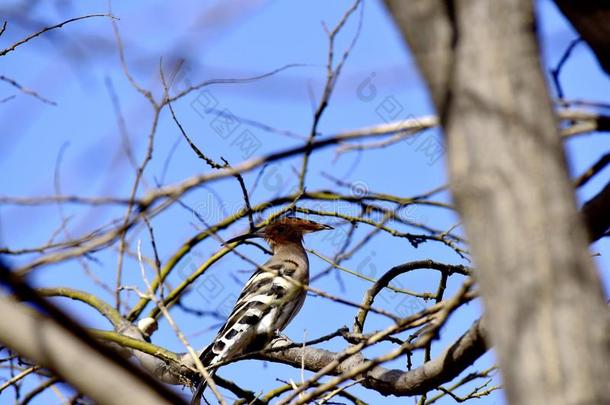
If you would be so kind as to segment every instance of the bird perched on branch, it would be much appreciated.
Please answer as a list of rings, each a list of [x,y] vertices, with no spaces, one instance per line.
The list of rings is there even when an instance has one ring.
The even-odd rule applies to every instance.
[[[225,244],[237,242],[256,237],[264,238],[269,244],[274,255],[256,270],[244,287],[230,315],[212,343],[200,354],[200,359],[206,368],[214,365],[221,361],[263,349],[294,317],[302,306],[306,295],[306,287],[309,282],[309,266],[307,254],[303,246],[303,234],[334,228],[297,217],[283,217],[269,224],[256,232],[248,233],[229,240]],[[199,384],[191,402],[192,405],[198,405],[207,384],[203,379]],[[211,376],[216,371],[212,369]]]

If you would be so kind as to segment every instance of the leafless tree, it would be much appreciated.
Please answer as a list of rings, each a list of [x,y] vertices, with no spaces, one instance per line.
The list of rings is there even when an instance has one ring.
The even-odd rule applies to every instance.
[[[482,398],[503,387],[510,404],[610,404],[610,330],[607,301],[587,245],[608,235],[610,227],[610,183],[578,211],[574,191],[599,174],[610,162],[608,153],[575,181],[568,178],[563,142],[583,134],[608,131],[610,119],[581,103],[551,97],[541,66],[533,5],[528,0],[410,1],[386,0],[387,7],[416,59],[439,115],[416,117],[333,134],[320,134],[319,125],[333,99],[336,84],[359,37],[364,4],[356,0],[338,21],[324,27],[328,38],[326,80],[314,107],[309,131],[303,135],[240,116],[240,121],[291,142],[265,154],[236,162],[211,157],[184,124],[178,104],[187,98],[197,101],[203,112],[228,121],[238,118],[201,101],[210,86],[261,81],[296,66],[291,64],[254,76],[193,82],[179,80],[186,67],[177,55],[187,39],[167,51],[172,57],[155,61],[156,86],[146,87],[133,72],[117,18],[111,11],[46,24],[0,51],[0,58],[18,58],[18,50],[53,32],[101,18],[112,25],[114,38],[95,38],[104,50],[114,43],[124,77],[151,108],[143,157],[138,158],[111,82],[108,86],[116,111],[119,135],[113,137],[132,169],[131,192],[127,197],[63,195],[57,174],[55,196],[0,196],[0,204],[29,209],[48,205],[60,207],[61,225],[44,245],[21,248],[1,247],[0,281],[7,287],[0,299],[0,337],[6,381],[0,385],[0,398],[8,398],[11,388],[18,403],[27,403],[57,383],[73,387],[72,403],[182,403],[185,399],[166,385],[191,387],[202,376],[210,382],[209,400],[228,404],[227,391],[237,398],[234,403],[267,404],[334,403],[338,401],[365,404],[351,390],[356,384],[385,396],[415,397],[421,405],[449,398],[459,402]],[[280,381],[274,389],[262,393],[244,381],[232,381],[217,374],[212,379],[196,357],[201,347],[192,347],[173,311],[184,310],[208,320],[208,308],[188,308],[183,301],[194,285],[232,255],[255,263],[237,243],[222,245],[228,234],[246,223],[250,229],[289,213],[328,219],[342,231],[339,249],[331,258],[315,250],[309,251],[328,267],[315,277],[336,273],[368,282],[364,295],[335,295],[314,286],[303,286],[309,293],[350,309],[355,319],[350,327],[332,324],[330,333],[299,342],[280,336],[267,348],[235,360],[255,359],[288,365],[302,373],[301,381]],[[310,161],[323,150],[334,149],[337,154],[362,153],[420,139],[427,129],[442,127],[448,153],[449,185],[430,185],[430,192],[408,197],[378,192],[363,185],[322,173],[333,189],[315,189],[308,185],[319,170]],[[370,276],[345,265],[375,238],[396,238],[414,249],[428,243],[454,253],[459,265],[432,258],[402,263],[384,270],[380,277]],[[146,174],[150,163],[164,160],[154,148],[162,116],[171,119],[175,133],[201,165],[201,173],[167,184]],[[607,21],[610,10],[601,5],[586,7],[556,0],[609,75]],[[213,183],[232,184],[240,190],[239,208],[211,224],[184,201],[187,195]],[[110,293],[115,302],[107,302],[94,292],[65,287],[34,287],[33,277],[44,269],[77,262],[96,286]],[[156,237],[177,209],[192,211],[199,228],[167,256],[161,254]],[[278,189],[254,200],[252,195],[271,164],[297,158],[296,187]],[[121,209],[121,215],[104,225],[78,232],[68,226],[72,219],[63,210],[69,206],[86,207],[85,220],[97,209]],[[442,348],[441,343],[449,318],[480,298],[485,316],[461,328],[461,336]],[[55,305],[67,299],[85,304],[111,323],[105,331],[77,321]],[[429,210],[456,212],[463,223],[447,229],[402,213],[422,207]],[[20,93],[52,107],[57,102],[0,71],[0,80]],[[154,335],[159,319],[165,319],[185,349],[176,353]],[[413,291],[396,282],[412,271],[430,275],[430,291]],[[218,249],[191,268],[183,265],[199,244],[214,240]],[[465,371],[493,347],[504,386],[499,385],[495,367]],[[415,307],[406,312],[380,301],[381,294],[410,298]],[[100,276],[89,268],[101,251],[113,270]],[[11,14],[0,30],[0,39],[12,22],[31,25],[27,11]],[[356,27],[351,41],[342,49],[335,40],[351,21]],[[127,263],[137,263],[140,282],[136,287],[125,281]],[[23,381],[38,378],[39,386],[22,396]],[[405,367],[390,369],[385,363],[404,357]],[[370,327],[373,315],[383,320],[384,328]],[[450,191],[455,205],[438,196]],[[338,209],[327,209],[327,202],[336,202]],[[180,283],[170,278],[182,273]]]

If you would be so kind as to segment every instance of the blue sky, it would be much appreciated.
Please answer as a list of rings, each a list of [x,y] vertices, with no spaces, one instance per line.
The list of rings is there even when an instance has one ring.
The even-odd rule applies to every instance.
[[[270,1],[235,2],[241,7],[224,7],[222,2],[183,1],[178,5],[160,1],[113,3],[124,43],[127,62],[136,80],[159,97],[162,87],[159,78],[159,58],[163,57],[167,72],[179,57],[187,60],[175,88],[208,79],[256,76],[288,64],[305,64],[249,84],[224,84],[206,88],[204,93],[193,93],[174,104],[177,115],[194,142],[216,160],[222,156],[235,165],[250,155],[239,147],[237,136],[245,131],[260,144],[254,156],[300,144],[299,140],[241,123],[238,131],[225,139],[214,131],[214,116],[197,112],[197,103],[211,100],[217,109],[306,136],[312,123],[312,98],[319,100],[324,84],[328,42],[321,22],[333,27],[350,5],[349,1],[328,2],[319,0],[306,2]],[[116,93],[138,163],[142,160],[153,113],[147,101],[130,86],[121,69],[110,22],[105,17],[76,22],[38,38],[2,58],[1,73],[57,103],[53,107],[0,82],[0,100],[15,93],[17,97],[0,105],[0,187],[2,196],[40,196],[56,194],[55,173],[59,174],[61,194],[128,196],[135,174],[124,154],[111,95]],[[318,129],[325,135],[382,123],[385,103],[391,100],[402,118],[434,114],[428,95],[407,48],[380,1],[366,1],[361,32]],[[370,192],[386,192],[408,198],[446,183],[444,159],[430,158],[419,142],[402,142],[384,149],[338,154],[331,147],[311,158],[307,189],[339,189],[324,173],[353,183]],[[183,141],[167,110],[163,111],[155,139],[153,159],[146,170],[142,193],[159,182],[169,185],[208,170]],[[446,246],[428,242],[415,249],[405,241],[381,233],[344,265],[375,277],[396,264],[430,258],[450,264],[464,261]],[[0,244],[16,249],[44,244],[61,223],[59,206],[25,207],[0,206]],[[185,296],[184,303],[199,310],[230,307],[252,267],[235,256],[226,256]],[[561,79],[567,98],[604,102],[610,85],[587,46],[581,43],[563,69]],[[43,26],[75,16],[106,11],[106,0],[73,3],[51,2],[36,7],[20,25],[11,21],[11,2],[0,8],[10,23],[0,42],[2,48]],[[354,310],[312,295],[285,333],[296,341],[318,337],[353,322]],[[183,199],[208,222],[216,222],[243,204],[238,182],[229,179],[193,190]],[[175,206],[152,220],[162,262],[203,226],[188,210]],[[576,35],[549,0],[537,2],[544,65],[553,66]],[[280,384],[275,378],[300,380],[300,369],[248,360],[222,368],[220,375],[241,382],[247,388],[268,390]],[[41,286],[68,286],[94,292],[112,303],[112,297],[86,276],[78,260],[37,270],[32,281]],[[300,158],[281,161],[268,168],[252,196],[253,204],[292,189],[298,182],[293,168],[300,168]],[[607,151],[607,135],[591,134],[565,142],[571,175],[578,176]],[[66,204],[63,208],[69,234],[80,235],[124,214],[123,207],[93,208]],[[209,317],[198,318],[175,309],[172,313],[195,347],[202,347],[212,339],[219,321]],[[314,286],[357,301],[371,284],[346,274],[331,275],[315,281]],[[440,341],[434,346],[433,355],[466,330],[481,311],[476,301],[451,318]],[[332,258],[348,226],[337,219],[320,219],[338,227],[333,235],[310,235],[306,245]],[[447,210],[418,207],[404,214],[440,229],[449,229],[458,219]],[[220,247],[212,238],[197,246],[169,281],[173,285]],[[117,258],[116,247],[96,254],[89,266],[99,279],[113,284]],[[421,271],[396,279],[404,288],[433,292],[439,279],[436,273]],[[607,238],[591,246],[607,287],[610,283],[610,243]],[[102,317],[80,305],[57,300],[92,327],[108,328]],[[185,350],[164,320],[152,342],[177,351]],[[422,302],[389,294],[378,304],[390,310],[398,308],[421,309]],[[610,179],[608,169],[577,192],[580,202],[592,196]],[[370,403],[404,403],[404,398],[384,397],[356,386],[349,391]],[[353,40],[359,15],[352,17],[336,41],[338,55]],[[125,264],[125,284],[144,288],[136,261],[128,259]],[[130,236],[131,241],[142,240],[143,253],[152,255],[146,229],[139,226]],[[242,247],[241,252],[260,262],[265,257],[253,247]],[[467,371],[486,368],[494,362],[489,353]],[[225,239],[248,228],[245,220],[222,234]],[[370,316],[369,331],[386,326],[388,320]],[[323,261],[311,256],[313,276],[327,267]],[[354,206],[326,204],[325,208],[355,214]],[[61,403],[56,395],[49,391],[36,403]],[[378,355],[391,348],[389,344],[366,350],[366,355]],[[439,142],[439,130],[429,130],[420,138]],[[337,338],[323,347],[340,351],[346,344]],[[493,393],[484,403],[503,403],[501,394]],[[15,265],[28,262],[33,255],[12,258]],[[448,296],[460,286],[460,279],[450,281]],[[386,365],[404,369],[404,357]],[[371,230],[360,225],[355,241]],[[247,184],[253,186],[255,171],[244,176]],[[449,202],[449,196],[441,193],[438,199]],[[449,398],[437,403],[454,403]]]

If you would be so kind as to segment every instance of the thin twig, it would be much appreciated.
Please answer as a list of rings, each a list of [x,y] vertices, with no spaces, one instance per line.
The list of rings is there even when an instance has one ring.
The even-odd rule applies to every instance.
[[[203,365],[199,357],[186,338],[169,313],[167,309],[160,300],[157,299],[146,275],[143,263],[141,259],[141,241],[138,241],[138,245],[137,250],[138,252],[140,269],[142,277],[147,287],[148,294],[153,300],[157,306],[161,311],[178,338],[186,348],[192,359],[197,369],[208,385],[221,405],[226,405],[224,399],[218,390],[212,378]]]
[[[327,76],[325,85],[322,96],[313,116],[313,120],[303,155],[303,160],[301,170],[299,177],[299,190],[304,192],[305,186],[305,180],[310,156],[313,150],[312,148],[314,140],[317,134],[317,129],[321,118],[328,105],[336,83],[343,66],[355,44],[360,34],[362,23],[362,13],[356,31],[351,43],[346,49],[340,61],[333,68],[334,62],[334,48],[336,35],[340,32],[349,18],[361,4],[361,0],[356,0],[350,8],[346,11],[341,19],[331,32],[327,32],[329,40],[329,45],[327,61]]]
[[[568,46],[565,50],[555,68],[550,69],[551,76],[556,89],[558,98],[563,100],[564,95],[560,80],[560,76],[562,69],[564,65],[567,61],[575,47],[584,40],[580,37],[579,37],[570,42]]]
[[[31,96],[38,99],[44,103],[55,106],[57,105],[57,103],[46,98],[40,95],[35,91],[27,88],[23,86],[14,80],[7,77],[3,75],[0,75],[0,80],[4,81],[15,87],[23,93]]]
[[[574,185],[577,189],[583,186],[596,175],[604,169],[610,162],[610,153],[606,153],[588,169],[583,173],[575,180]]]
[[[27,376],[28,375],[36,371],[41,368],[38,366],[33,366],[26,369],[17,375],[11,378],[1,385],[0,386],[0,393],[5,389],[21,380]]]
[[[15,43],[9,47],[1,51],[0,52],[0,57],[5,55],[15,50],[19,46],[24,44],[32,39],[37,37],[48,31],[62,27],[66,24],[76,21],[90,18],[99,17],[107,17],[113,20],[117,18],[110,14],[92,14],[83,16],[69,19],[60,23],[43,29]],[[6,26],[6,22],[5,22],[1,31],[0,34],[3,33]]]

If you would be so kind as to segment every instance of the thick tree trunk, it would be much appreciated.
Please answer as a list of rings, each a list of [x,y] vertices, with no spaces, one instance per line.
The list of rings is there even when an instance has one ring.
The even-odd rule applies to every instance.
[[[515,404],[610,404],[610,333],[607,308],[600,282],[587,248],[587,236],[576,208],[572,186],[568,178],[562,146],[541,70],[531,0],[474,0],[464,1],[416,0],[411,1],[387,0],[388,5],[413,52],[429,87],[447,137],[451,186],[470,242],[489,323],[490,337],[495,346],[509,402]]]

